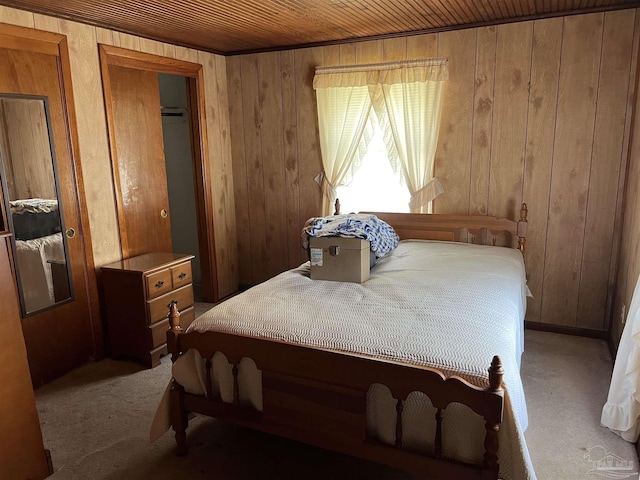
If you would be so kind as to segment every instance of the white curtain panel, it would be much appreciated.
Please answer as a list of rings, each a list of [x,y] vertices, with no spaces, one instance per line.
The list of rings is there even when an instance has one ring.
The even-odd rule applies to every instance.
[[[433,177],[434,163],[441,113],[443,84],[448,78],[446,58],[436,58],[406,62],[342,67],[318,67],[313,81],[317,98],[320,143],[324,170],[322,185],[323,193],[323,215],[330,215],[335,200],[337,187],[348,185],[359,167],[373,133],[373,125],[370,116],[373,106],[384,135],[390,161],[394,171],[399,173],[411,193],[410,207],[412,212],[426,212],[431,201],[443,191],[439,182]]]
[[[381,71],[378,84],[370,88],[372,102],[384,135],[390,162],[395,172],[400,169],[401,176],[411,195],[410,211],[414,213],[428,213],[430,202],[444,191],[440,183],[433,175],[435,154],[439,131],[442,106],[442,95],[444,83],[447,79],[446,59],[433,59],[416,63],[390,65],[390,69]]]
[[[637,442],[640,432],[640,282],[640,278],[636,284],[626,322],[618,349],[607,400],[603,408],[601,419],[601,424],[607,427],[629,442]]]
[[[372,133],[364,134],[366,128],[372,129],[369,119],[371,103],[366,82],[366,77],[357,73],[353,74],[348,73],[344,74],[337,73],[317,76],[314,79],[314,88],[316,88],[320,143],[324,172],[322,183],[323,199],[323,215],[330,215],[336,198],[336,189],[340,186],[346,185],[351,181],[353,173],[357,170],[365,153]]]

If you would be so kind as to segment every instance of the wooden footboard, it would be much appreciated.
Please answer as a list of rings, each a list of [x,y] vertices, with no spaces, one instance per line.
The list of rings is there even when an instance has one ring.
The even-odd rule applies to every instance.
[[[498,434],[502,420],[504,396],[502,385],[503,370],[499,357],[494,357],[489,372],[490,387],[483,390],[457,377],[447,378],[437,370],[315,348],[303,347],[274,341],[215,332],[185,334],[179,324],[179,312],[173,303],[170,309],[170,329],[167,334],[168,348],[174,362],[189,349],[196,349],[206,361],[207,381],[207,396],[189,394],[173,380],[171,392],[171,420],[180,455],[187,452],[186,433],[188,412],[195,412],[321,447],[334,450],[423,475],[427,478],[498,479]],[[442,412],[452,402],[462,403],[484,418],[486,433],[484,441],[484,461],[479,465],[466,464],[442,457]],[[402,416],[404,399],[413,391],[425,392],[437,410],[434,453],[428,455],[403,448]],[[367,392],[372,384],[385,384],[397,400],[396,446],[369,440],[366,431]],[[263,412],[240,404],[238,365],[243,357],[251,358],[262,373]],[[210,371],[213,354],[223,352],[233,369],[233,403],[225,403],[214,393]]]

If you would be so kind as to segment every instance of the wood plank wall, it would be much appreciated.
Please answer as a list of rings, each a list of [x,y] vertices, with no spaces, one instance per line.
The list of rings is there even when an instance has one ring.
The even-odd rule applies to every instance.
[[[446,190],[434,203],[435,213],[477,213],[515,218],[521,202],[527,201],[530,211],[527,250],[528,282],[534,298],[530,299],[527,320],[599,331],[607,329],[615,276],[615,257],[620,231],[623,182],[635,85],[634,76],[639,24],[636,9],[611,12],[555,18],[425,35],[227,58],[231,132],[237,224],[240,284],[255,284],[306,259],[300,247],[299,233],[306,219],[321,213],[321,191],[312,178],[322,170],[317,131],[315,96],[311,85],[315,67],[448,56],[450,79],[446,87],[440,137],[436,157],[436,173]]]
[[[10,200],[34,198],[57,199],[56,185],[54,175],[47,121],[42,100],[33,99],[26,103],[24,99],[1,99],[0,104],[0,140],[4,152],[10,152],[3,159],[6,177],[7,192]],[[7,117],[13,121],[7,123]]]
[[[83,177],[92,238],[94,262],[96,267],[118,260],[120,256],[119,234],[114,194],[97,45],[100,43],[202,64],[204,68],[208,147],[212,176],[210,183],[214,205],[214,217],[219,293],[223,297],[236,292],[238,283],[235,220],[235,212],[229,131],[226,65],[224,57],[204,52],[158,42],[92,26],[11,8],[0,6],[0,22],[64,34],[68,39]]]
[[[628,161],[627,170],[621,172],[621,181],[626,181],[626,189],[622,211],[624,216],[622,227],[617,276],[610,332],[610,336],[617,349],[621,336],[627,320],[634,291],[640,275],[640,120],[637,115],[640,110],[640,96],[636,92],[635,107],[635,113],[632,118],[627,118],[627,124],[631,124],[631,140],[625,147],[624,155],[628,153]],[[634,77],[637,92],[640,85],[640,72],[635,64]],[[638,59],[639,52],[634,50],[634,58]],[[636,36],[640,35],[637,31]]]

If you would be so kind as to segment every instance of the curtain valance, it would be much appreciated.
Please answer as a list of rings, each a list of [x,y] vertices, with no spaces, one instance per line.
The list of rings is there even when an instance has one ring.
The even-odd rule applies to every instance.
[[[389,85],[403,83],[428,82],[426,81],[439,82],[448,80],[447,58],[439,57],[423,60],[377,64],[371,64],[351,66],[323,67],[316,67],[313,85],[314,89],[367,86],[384,84]]]
[[[392,169],[400,175],[411,194],[410,208],[412,212],[428,212],[431,201],[442,192],[442,186],[433,176],[435,151],[437,143],[441,111],[441,101],[444,82],[448,77],[446,58],[432,58],[423,60],[377,64],[317,68],[313,83],[317,98],[319,136],[324,172],[322,184],[323,198],[323,215],[329,215],[336,196],[337,188],[348,184],[359,167],[372,135],[372,122],[370,116],[373,111],[382,131]]]

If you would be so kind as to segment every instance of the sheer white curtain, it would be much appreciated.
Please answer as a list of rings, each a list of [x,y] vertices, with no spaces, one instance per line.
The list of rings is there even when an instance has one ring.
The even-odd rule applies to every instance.
[[[338,72],[330,70],[323,72],[317,70],[314,79],[314,87],[316,91],[318,115],[320,144],[324,171],[322,182],[323,200],[323,215],[330,215],[335,201],[337,187],[348,184],[358,167],[366,151],[372,128],[369,118],[372,105],[367,86],[367,75],[362,72]]]
[[[431,201],[443,191],[440,184],[433,176],[435,152],[439,129],[443,83],[447,79],[446,58],[436,58],[408,62],[340,67],[317,67],[314,82],[317,98],[320,142],[324,171],[323,186],[323,216],[331,213],[337,187],[347,185],[358,168],[365,153],[373,130],[369,115],[374,108],[383,131],[390,161],[394,172],[398,172],[411,193],[411,212],[424,212],[428,210]]]
[[[431,201],[444,191],[440,183],[433,175],[435,154],[438,137],[442,106],[442,94],[444,83],[447,79],[446,59],[436,58],[430,60],[387,65],[380,73],[378,84],[370,88],[373,105],[384,133],[384,137],[392,167],[396,171],[400,168],[401,175],[411,194],[410,211],[416,213],[428,213]]]
[[[637,442],[640,432],[640,278],[636,285],[628,313],[626,322],[618,349],[607,400],[603,408],[601,419],[601,424],[607,427],[629,442]]]

